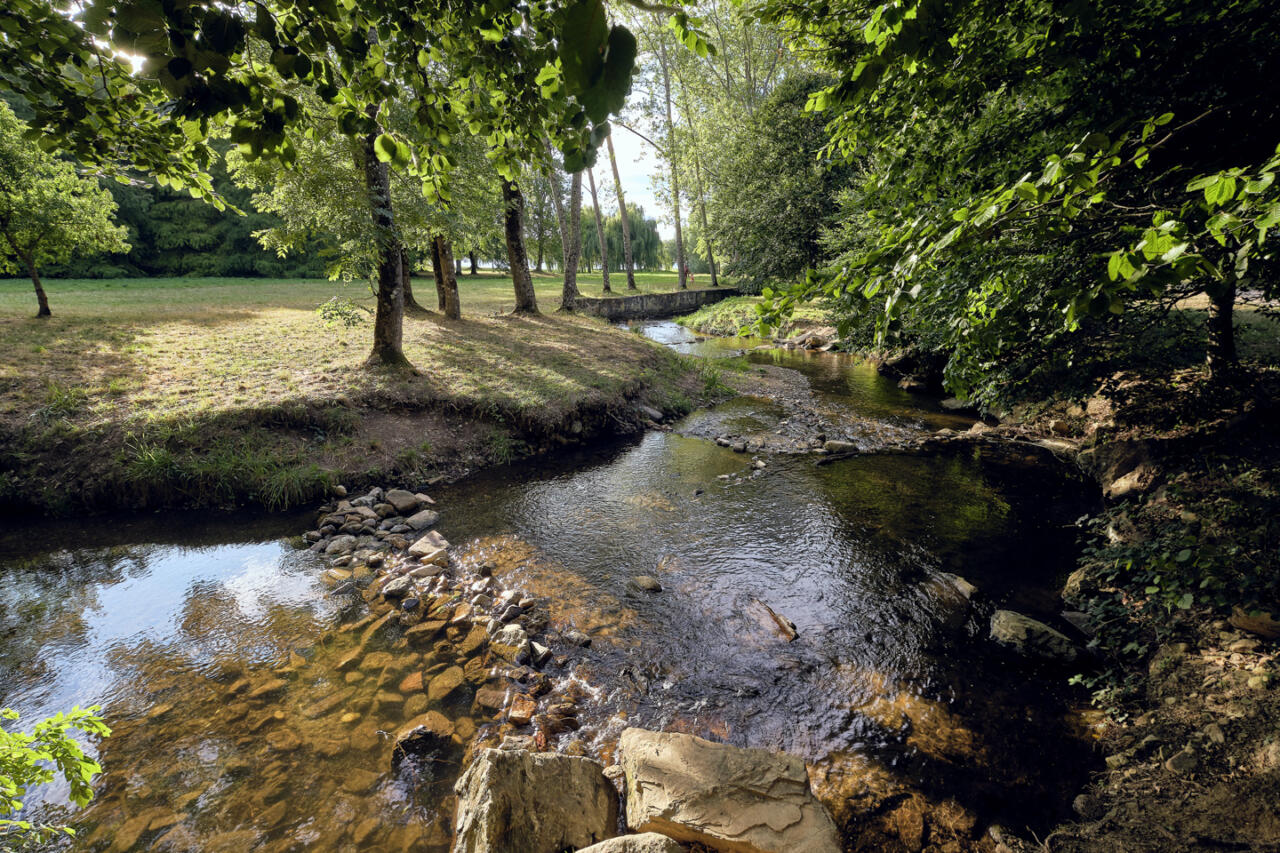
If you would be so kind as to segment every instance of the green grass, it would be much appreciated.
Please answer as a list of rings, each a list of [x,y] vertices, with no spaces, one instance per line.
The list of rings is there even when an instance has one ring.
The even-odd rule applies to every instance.
[[[718,335],[736,335],[743,327],[755,322],[758,316],[756,306],[763,300],[757,296],[729,297],[676,320],[680,324],[707,334]],[[785,329],[780,330],[780,336],[787,336],[800,329],[830,324],[824,309],[814,305],[801,305],[796,308],[791,321]]]
[[[532,436],[553,434],[587,411],[605,412],[644,392],[656,406],[677,396],[667,385],[699,379],[669,351],[593,318],[558,313],[559,276],[536,277],[541,316],[510,316],[514,300],[509,278],[492,273],[459,279],[463,319],[447,322],[438,314],[405,318],[404,348],[417,373],[365,369],[373,329],[369,320],[350,328],[325,326],[315,307],[336,294],[372,306],[367,287],[325,281],[208,279],[72,280],[46,282],[54,317],[36,320],[29,281],[0,280],[0,468],[9,490],[38,488],[50,493],[37,504],[120,495],[120,501],[144,505],[209,503],[247,498],[270,505],[288,505],[324,488],[333,472],[316,467],[320,458],[337,471],[372,468],[428,470],[436,461],[422,435],[375,435],[376,449],[363,432],[369,412],[437,411],[486,420],[514,433],[511,446],[494,447],[491,455],[507,457]],[[434,308],[434,284],[418,278],[414,290],[421,304]],[[665,279],[655,275],[644,284],[658,289]]]

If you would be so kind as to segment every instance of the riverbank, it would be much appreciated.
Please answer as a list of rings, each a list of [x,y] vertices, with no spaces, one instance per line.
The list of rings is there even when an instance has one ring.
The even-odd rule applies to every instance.
[[[460,283],[465,317],[451,322],[433,314],[405,318],[405,352],[418,371],[413,374],[365,369],[371,324],[326,326],[315,306],[342,288],[332,283],[220,281],[199,288],[181,280],[124,289],[118,281],[82,282],[60,299],[52,318],[38,320],[14,309],[0,318],[0,335],[6,342],[0,393],[0,505],[45,511],[262,505],[275,510],[312,501],[340,481],[358,487],[390,477],[420,485],[551,449],[639,430],[655,414],[687,413],[707,386],[697,364],[650,342],[590,318],[550,313],[533,317],[501,314],[510,286],[493,276]],[[548,311],[553,297],[543,282]]]
[[[941,437],[945,442],[1035,442],[1074,462],[1095,482],[1105,501],[1102,511],[1079,522],[1087,546],[1061,593],[1062,616],[1075,625],[1093,664],[1075,678],[1091,689],[1108,722],[1098,728],[1101,769],[1073,801],[1077,821],[1062,824],[1036,843],[1008,831],[997,839],[1008,849],[1023,851],[1273,850],[1280,847],[1280,825],[1274,805],[1280,795],[1280,668],[1276,646],[1280,636],[1280,466],[1280,369],[1254,364],[1226,382],[1213,382],[1199,369],[1177,370],[1164,375],[1116,374],[1088,398],[1055,400],[1021,406],[995,426],[980,423],[967,433]]]

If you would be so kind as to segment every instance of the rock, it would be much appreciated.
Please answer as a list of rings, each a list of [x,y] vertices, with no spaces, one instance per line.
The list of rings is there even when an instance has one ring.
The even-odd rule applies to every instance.
[[[1094,796],[1087,794],[1079,794],[1073,801],[1072,808],[1083,820],[1088,821],[1098,820],[1104,813],[1103,804]]]
[[[943,409],[954,412],[972,410],[972,404],[954,397],[941,400],[940,404]]]
[[[454,853],[558,853],[566,849],[580,849],[615,836],[618,816],[618,795],[603,775],[601,765],[588,759],[555,754],[487,749],[479,754],[454,787],[458,797]]]
[[[536,711],[537,707],[536,700],[525,694],[515,694],[512,698],[507,714],[507,719],[513,724],[519,726],[528,725]]]
[[[1225,743],[1225,735],[1220,725],[1216,723],[1211,723],[1204,727],[1203,731],[1210,742],[1216,745],[1221,745]]]
[[[531,643],[531,654],[534,665],[541,665],[550,657],[552,653],[550,648],[536,641]]]
[[[406,518],[405,523],[413,529],[419,531],[425,530],[435,525],[439,519],[439,513],[433,510],[428,509],[424,509]]]
[[[1151,466],[1144,463],[1139,465],[1124,475],[1113,480],[1104,490],[1104,495],[1109,498],[1118,499],[1139,495],[1149,490],[1156,480],[1156,470]]]
[[[419,498],[414,494],[402,489],[390,489],[384,496],[385,501],[393,507],[396,513],[402,516],[408,516],[416,511],[420,503]]]
[[[1048,426],[1049,430],[1055,434],[1060,435],[1068,435],[1071,431],[1070,425],[1066,421],[1059,419],[1054,419],[1049,421]]]
[[[407,575],[392,579],[382,589],[383,596],[387,598],[402,598],[409,594],[413,588],[413,578]]]
[[[840,440],[826,440],[823,445],[823,449],[828,453],[846,453],[859,451],[858,445],[852,442]]]
[[[455,732],[454,724],[442,714],[436,711],[428,711],[404,723],[396,733],[392,757],[393,765],[410,756],[436,755],[454,748],[451,740]]]
[[[1274,617],[1272,613],[1260,611],[1249,612],[1240,607],[1235,606],[1228,620],[1229,624],[1238,629],[1269,639],[1280,638],[1280,623]]]
[[[631,584],[642,591],[653,592],[658,592],[662,591],[662,584],[655,578],[648,575],[638,575],[631,578]]]
[[[637,410],[643,417],[656,423],[660,423],[663,419],[663,413],[653,407],[643,404],[637,404]]]
[[[325,547],[324,552],[326,555],[337,556],[348,554],[355,550],[357,542],[356,537],[349,534],[344,534],[335,537],[329,541]]]
[[[582,849],[577,853],[683,853],[684,849],[678,842],[666,836],[656,833],[643,833],[636,835],[627,835],[604,841]]]
[[[433,678],[430,682],[427,689],[427,696],[429,700],[442,702],[465,684],[465,677],[462,668],[457,666],[452,666]]]
[[[1164,764],[1165,768],[1171,772],[1182,773],[1188,773],[1193,771],[1196,767],[1198,762],[1195,753],[1188,747],[1171,756]]]
[[[997,610],[992,617],[990,625],[990,638],[1000,644],[1009,647],[1025,656],[1051,660],[1074,661],[1080,652],[1070,639],[1055,629],[1022,614],[1007,610]]]
[[[348,491],[345,486],[339,484],[334,486],[332,489],[332,494],[339,498],[347,498]]]
[[[841,846],[836,827],[823,806],[812,794],[804,762],[798,757],[756,749],[742,749],[679,733],[658,733],[632,728],[622,732],[618,752],[627,780],[627,812],[629,827],[643,832],[654,831],[684,842],[698,842],[718,850],[745,853],[839,853]]]
[[[408,550],[409,556],[418,557],[422,563],[433,563],[441,565],[447,564],[448,559],[447,554],[449,543],[435,531],[432,531],[420,538],[411,545]]]
[[[490,647],[494,654],[512,663],[520,663],[529,659],[531,652],[530,642],[524,628],[518,624],[507,624],[490,641]]]
[[[589,647],[592,641],[591,637],[585,633],[577,629],[571,629],[563,633],[564,639],[570,643],[582,647]]]

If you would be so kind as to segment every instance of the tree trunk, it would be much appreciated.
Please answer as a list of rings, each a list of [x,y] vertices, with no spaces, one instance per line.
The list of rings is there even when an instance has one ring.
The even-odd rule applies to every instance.
[[[560,191],[561,187],[555,161],[554,152],[550,140],[544,137],[544,144],[548,162],[549,175],[548,176],[552,183],[551,190],[555,207],[557,223],[561,238],[562,254],[562,270],[565,269],[569,250],[569,239],[566,224],[567,220],[562,197]],[[561,310],[565,310],[562,306]]]
[[[504,226],[509,263],[514,287],[516,302],[515,313],[538,313],[536,297],[528,267],[527,251],[525,246],[523,220],[524,200],[520,190],[514,182],[503,180],[504,211]]]
[[[404,367],[411,366],[403,351],[404,292],[401,265],[400,241],[396,232],[391,206],[390,173],[388,164],[379,161],[375,152],[376,131],[365,136],[364,144],[363,171],[372,221],[375,227],[378,255],[376,303],[373,348],[365,364]],[[376,117],[377,107],[370,107],[371,117]]]
[[[701,178],[699,161],[695,157],[694,161],[696,185],[699,202],[700,218],[702,226],[702,233],[706,246],[712,287],[718,287],[718,277],[706,210],[706,203]]]
[[[477,254],[474,250],[468,253],[470,265],[470,270],[469,274],[473,276],[478,275],[478,263]]]
[[[1237,364],[1233,319],[1233,312],[1236,295],[1236,283],[1232,281],[1214,287],[1208,290],[1210,301],[1208,312],[1208,341],[1206,363],[1211,376],[1216,377],[1229,373]]]
[[[535,271],[540,273],[543,272],[544,256],[544,246],[545,240],[540,236],[536,243],[537,247],[537,253],[535,267]]]
[[[638,289],[635,282],[633,254],[631,245],[629,221],[619,171],[610,133],[606,138],[607,149],[610,160],[621,220],[623,248],[627,285],[627,290],[633,291]]]
[[[678,154],[672,114],[672,100],[668,59],[665,42],[660,42],[659,56],[663,82],[665,102],[666,122],[668,133],[668,148],[667,152],[671,169],[671,192],[674,217],[679,290],[687,289],[687,268],[681,221],[679,183]]]
[[[601,267],[604,293],[611,293],[608,263],[607,245],[602,214],[600,208],[592,170],[588,168],[587,173],[593,204],[595,220],[601,257]]]
[[[411,314],[425,314],[429,313],[424,307],[417,303],[412,290],[412,266],[407,248],[402,246],[401,253],[402,284],[404,292],[405,312]]]
[[[437,235],[432,237],[432,268],[435,281],[438,300],[438,310],[445,311],[447,302],[445,275],[439,248],[439,243],[444,237]]]
[[[463,263],[461,258],[456,258],[454,264],[454,272],[455,276],[463,274]]]
[[[568,216],[563,229],[566,241],[564,251],[563,288],[560,311],[574,311],[579,293],[576,281],[580,257],[581,231],[580,227],[581,197],[581,171],[572,175]]]
[[[38,308],[37,317],[51,317],[51,312],[47,298],[38,274],[37,268],[32,258],[25,258],[23,259],[33,283],[38,303]]]
[[[447,319],[461,319],[460,304],[454,261],[451,245],[447,238],[442,235],[437,235],[433,241],[433,252],[439,258],[443,281],[444,301],[443,310]]]

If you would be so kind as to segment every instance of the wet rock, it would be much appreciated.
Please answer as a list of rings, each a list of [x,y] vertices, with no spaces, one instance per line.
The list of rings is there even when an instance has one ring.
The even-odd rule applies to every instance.
[[[552,653],[550,648],[533,640],[531,643],[531,655],[533,663],[540,666],[550,657]]]
[[[578,851],[578,853],[683,853],[684,849],[678,842],[666,836],[656,833],[643,833],[636,835],[627,835],[604,841]]]
[[[272,679],[261,684],[250,691],[247,698],[252,699],[260,698],[277,692],[287,687],[287,682],[282,679]]]
[[[663,419],[663,413],[653,407],[643,404],[637,404],[637,410],[643,417],[656,423],[660,423]]]
[[[465,684],[465,677],[462,667],[452,666],[433,678],[427,688],[427,695],[429,700],[442,702]]]
[[[990,636],[992,640],[1028,657],[1069,662],[1075,660],[1079,654],[1077,646],[1067,637],[1058,631],[1038,621],[1017,612],[998,609],[992,617],[990,625]]]
[[[414,530],[421,531],[434,526],[439,521],[439,513],[433,510],[423,509],[406,518],[405,523]]]
[[[571,629],[563,633],[564,639],[570,643],[582,647],[587,647],[591,645],[592,640],[590,636],[579,630],[575,629]]]
[[[530,642],[524,628],[518,624],[508,624],[490,640],[490,647],[494,654],[512,663],[521,663],[529,659],[531,652]]]
[[[513,724],[519,726],[528,725],[536,712],[537,706],[536,700],[526,694],[514,694],[507,712],[507,719]]]
[[[1124,475],[1117,478],[1104,488],[1104,495],[1109,498],[1118,499],[1139,495],[1147,491],[1153,486],[1156,479],[1157,473],[1153,467],[1144,463],[1139,465]]]
[[[805,763],[798,757],[755,749],[742,749],[679,733],[657,733],[634,728],[623,731],[619,744],[619,759],[626,773],[628,823],[634,830],[659,832],[681,841],[702,843],[715,849],[759,853],[836,853],[842,849],[837,831],[828,813],[811,792]]]
[[[413,585],[414,579],[407,575],[393,579],[384,585],[382,592],[383,596],[387,598],[403,598],[409,594],[413,589]]]
[[[630,581],[631,585],[640,590],[648,592],[660,592],[663,588],[660,582],[654,577],[647,575],[638,575],[632,577]]]
[[[1189,747],[1187,747],[1172,756],[1165,761],[1164,767],[1171,772],[1180,773],[1189,773],[1195,770],[1198,763],[1197,757],[1194,751]]]
[[[453,749],[452,738],[455,732],[454,724],[442,714],[436,711],[428,711],[405,723],[396,733],[392,757],[393,766],[408,757],[420,757],[425,755],[438,756]]]
[[[823,445],[823,449],[829,453],[841,453],[856,452],[859,448],[855,443],[841,440],[826,440]]]
[[[952,397],[941,400],[940,404],[942,408],[948,411],[957,412],[969,411],[973,410],[973,405],[969,402]]]
[[[477,705],[481,708],[493,711],[501,710],[506,700],[506,690],[500,687],[493,686],[482,688],[476,692],[475,700]]]
[[[558,853],[566,849],[581,849],[616,835],[619,797],[611,784],[604,778],[601,765],[588,759],[555,754],[486,749],[477,757],[454,787],[458,797],[454,853],[494,853],[519,850],[523,853]]]
[[[324,554],[332,556],[338,556],[348,554],[355,550],[357,544],[357,540],[355,536],[349,534],[337,535],[328,542],[324,549]]]
[[[497,617],[499,622],[508,623],[518,618],[523,612],[523,608],[518,604],[511,604],[502,610],[501,614]]]

